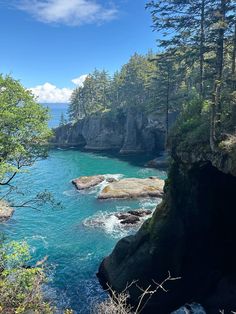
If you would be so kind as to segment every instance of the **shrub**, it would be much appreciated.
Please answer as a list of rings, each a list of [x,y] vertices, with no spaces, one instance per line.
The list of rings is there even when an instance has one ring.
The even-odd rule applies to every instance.
[[[24,313],[28,310],[32,310],[36,314],[53,314],[53,309],[49,303],[45,302],[42,289],[42,285],[46,280],[43,267],[32,267],[26,266],[28,262],[31,258],[28,245],[24,242],[19,242],[13,241],[9,243],[0,245],[0,313],[5,314],[17,314]]]

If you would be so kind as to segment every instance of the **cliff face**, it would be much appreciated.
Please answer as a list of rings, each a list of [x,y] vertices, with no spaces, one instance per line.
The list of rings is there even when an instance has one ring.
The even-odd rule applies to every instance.
[[[89,150],[116,150],[123,154],[148,152],[153,153],[157,153],[164,150],[165,134],[165,118],[163,114],[146,114],[133,110],[129,110],[118,114],[112,114],[111,112],[105,113],[95,114],[80,121],[74,124],[70,124],[60,127],[55,130],[55,137],[53,141],[54,144],[60,146],[79,146]],[[175,114],[169,116],[172,123],[175,119]]]
[[[208,313],[218,313],[220,309],[225,309],[226,314],[236,309],[236,230],[235,226],[236,216],[235,196],[236,186],[236,152],[235,148],[229,151],[221,150],[214,154],[206,150],[199,151],[196,147],[195,151],[183,152],[176,150],[172,151],[173,162],[170,170],[169,177],[166,183],[164,200],[157,208],[152,218],[142,226],[136,235],[127,237],[118,242],[111,255],[104,259],[100,267],[98,275],[101,282],[104,286],[108,283],[116,290],[120,292],[130,283],[134,280],[139,280],[138,284],[145,288],[154,281],[160,282],[167,277],[169,271],[173,277],[181,277],[181,279],[167,283],[168,293],[160,290],[152,297],[143,313],[169,313],[187,302],[199,302],[205,307]],[[136,303],[140,291],[135,285],[130,288],[131,302]]]

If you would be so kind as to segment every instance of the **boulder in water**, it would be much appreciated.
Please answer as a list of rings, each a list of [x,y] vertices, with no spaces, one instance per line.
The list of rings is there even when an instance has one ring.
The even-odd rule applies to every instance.
[[[133,224],[131,225],[138,223],[140,220],[140,218],[134,215],[127,215],[127,218],[124,219],[119,222],[122,224]]]
[[[147,162],[145,166],[147,167],[161,169],[166,169],[168,168],[170,163],[170,159],[168,155],[166,153],[162,155],[158,157],[157,157],[154,159]]]
[[[116,182],[111,183],[106,186],[101,192],[98,197],[100,199],[124,198],[128,198],[151,197],[162,197],[164,185],[164,180],[159,179],[155,177],[143,179],[137,178],[132,178],[122,179]]]
[[[14,210],[8,203],[4,201],[0,201],[0,222],[3,222],[9,220],[12,216],[14,212]]]
[[[142,210],[132,210],[128,211],[129,214],[139,217],[144,217],[152,214],[152,211],[150,210],[140,209]]]
[[[78,190],[82,190],[90,188],[96,186],[101,183],[105,180],[105,176],[101,175],[97,175],[93,176],[83,176],[76,179],[73,179],[72,182],[76,187]]]
[[[143,217],[150,215],[153,212],[150,210],[140,209],[142,210],[131,210],[127,212],[121,213],[123,212],[117,213],[115,215],[119,220],[121,224],[135,224],[140,222],[140,218]]]

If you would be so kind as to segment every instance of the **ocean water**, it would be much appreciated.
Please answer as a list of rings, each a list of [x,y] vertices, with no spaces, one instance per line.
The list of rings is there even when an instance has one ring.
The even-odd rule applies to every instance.
[[[41,105],[48,107],[51,118],[49,122],[49,127],[52,128],[59,126],[60,120],[63,113],[64,117],[65,118],[67,119],[68,104],[64,103],[46,103]]]
[[[29,172],[18,175],[14,182],[24,194],[15,195],[15,204],[19,203],[21,199],[28,199],[39,192],[46,190],[51,191],[56,200],[62,202],[63,208],[54,208],[45,204],[39,211],[28,208],[17,209],[13,217],[7,222],[0,225],[0,232],[4,232],[8,240],[26,240],[30,246],[33,259],[32,264],[48,255],[47,266],[50,280],[45,287],[46,295],[60,308],[70,307],[78,313],[84,314],[89,313],[91,304],[104,297],[104,292],[101,288],[96,277],[98,267],[103,258],[109,254],[119,239],[126,235],[136,232],[139,227],[127,228],[120,225],[112,213],[132,209],[145,208],[154,209],[160,200],[156,199],[122,200],[97,200],[97,194],[103,185],[85,192],[78,192],[71,183],[72,179],[84,175],[109,174],[118,177],[140,177],[157,176],[165,179],[165,172],[154,169],[149,169],[142,167],[146,159],[140,158],[127,158],[121,159],[114,156],[83,152],[73,149],[66,150],[58,149],[50,151],[48,159],[37,162]],[[58,113],[62,107],[54,113],[56,120],[50,121],[50,125],[56,125],[58,121]]]

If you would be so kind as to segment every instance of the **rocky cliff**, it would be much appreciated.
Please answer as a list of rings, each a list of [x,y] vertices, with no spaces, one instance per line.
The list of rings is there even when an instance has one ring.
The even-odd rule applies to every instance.
[[[236,230],[235,226],[236,216],[235,194],[236,188],[236,144],[234,136],[222,143],[218,151],[213,153],[206,147],[197,146],[184,150],[173,146],[172,153],[172,163],[165,189],[165,196],[163,202],[157,208],[152,218],[143,225],[136,235],[127,237],[119,241],[110,256],[106,257],[101,264],[98,275],[104,287],[107,283],[119,292],[123,291],[128,284],[137,279],[139,286],[145,288],[154,282],[160,282],[167,277],[169,271],[173,277],[180,277],[182,279],[166,283],[167,292],[160,290],[149,301],[143,313],[169,313],[187,302],[198,302],[202,304],[208,313],[217,313],[224,309],[226,314],[236,310]],[[130,289],[131,302],[136,305],[140,291],[134,284]]]
[[[164,150],[165,134],[165,119],[164,115],[160,113],[150,114],[143,113],[134,109],[117,113],[110,112],[104,113],[98,113],[83,119],[73,124],[68,124],[60,127],[55,130],[55,136],[53,140],[53,143],[58,146],[79,146],[89,150],[96,150],[100,151],[107,150],[114,150],[124,154],[149,152],[152,153],[157,153]],[[175,119],[176,114],[170,114],[170,123],[172,123]]]

